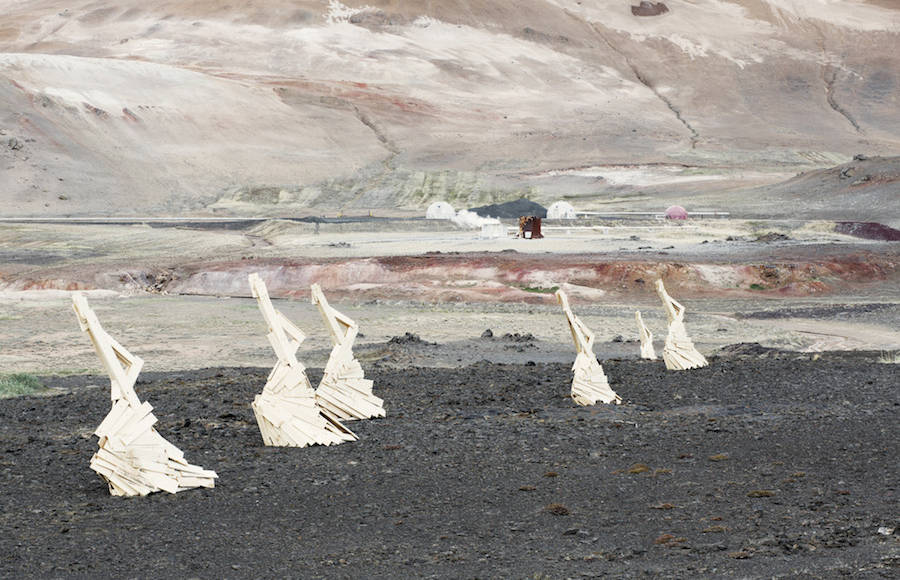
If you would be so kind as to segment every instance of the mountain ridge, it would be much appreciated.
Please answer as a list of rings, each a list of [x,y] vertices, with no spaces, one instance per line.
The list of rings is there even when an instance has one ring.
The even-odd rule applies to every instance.
[[[648,193],[647,176],[685,195],[775,183],[800,171],[837,165],[857,154],[900,155],[900,126],[896,89],[900,81],[900,10],[889,2],[799,0],[788,5],[764,0],[665,1],[668,11],[650,18],[633,15],[628,1],[439,2],[249,2],[227,8],[212,2],[47,2],[13,3],[0,30],[0,157],[0,195],[7,215],[79,215],[103,213],[253,212],[253,203],[235,203],[235,191],[269,188],[287,191],[283,205],[293,211],[418,210],[441,194],[453,196],[453,187],[419,196],[413,180],[474,183],[473,202],[497,202],[533,194],[543,202],[565,195],[582,196],[591,210],[619,197]],[[638,166],[642,178],[623,183],[621,172],[585,174],[586,167]],[[334,191],[341,195],[290,195],[290,191]],[[674,181],[658,167],[685,167]]]

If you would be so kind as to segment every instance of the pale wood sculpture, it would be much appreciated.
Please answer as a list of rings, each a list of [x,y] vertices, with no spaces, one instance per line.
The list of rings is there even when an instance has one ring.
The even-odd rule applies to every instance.
[[[668,319],[668,332],[663,351],[663,356],[667,369],[674,370],[683,370],[707,366],[708,362],[695,347],[691,340],[687,335],[683,320],[685,313],[684,306],[672,298],[666,291],[661,279],[656,281],[656,289],[666,311]]]
[[[372,393],[373,381],[365,379],[363,370],[358,360],[353,356],[352,347],[358,332],[358,325],[351,319],[331,307],[318,284],[311,285],[312,303],[317,306],[324,321],[330,332],[333,348],[324,370],[323,377],[315,393],[318,404],[341,420],[351,420],[385,416],[383,401]]]
[[[296,352],[305,337],[302,331],[272,306],[265,284],[257,274],[250,274],[249,279],[252,292],[269,327],[268,339],[277,356],[278,361],[270,374],[261,394],[256,396],[252,405],[265,445],[274,446],[305,446],[315,444],[331,445],[356,440],[356,435],[346,428],[333,413],[319,406],[303,365],[296,359]]]
[[[657,360],[653,344],[653,334],[646,326],[643,321],[640,311],[635,311],[635,318],[639,329],[641,348],[641,358],[652,360]]]
[[[112,409],[93,433],[99,437],[99,449],[91,459],[90,466],[106,480],[111,494],[117,496],[142,496],[157,491],[175,492],[198,487],[213,488],[217,473],[188,463],[180,450],[161,436],[153,427],[157,420],[149,403],[141,403],[134,390],[134,384],[143,365],[143,359],[133,355],[105,332],[83,293],[74,293],[73,304],[81,329],[87,332],[102,363],[110,377]]]
[[[556,295],[559,304],[563,307],[576,348],[577,355],[573,367],[574,374],[571,395],[574,401],[580,405],[593,405],[600,401],[607,403],[621,403],[621,398],[611,389],[601,366],[593,352],[594,335],[572,311],[569,306],[566,294],[562,290],[557,290]]]

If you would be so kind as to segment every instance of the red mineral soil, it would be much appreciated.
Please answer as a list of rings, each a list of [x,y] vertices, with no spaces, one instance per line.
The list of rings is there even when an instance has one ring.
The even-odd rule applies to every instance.
[[[900,277],[897,252],[877,253],[861,251],[822,258],[788,256],[780,259],[740,263],[655,260],[619,260],[603,255],[562,255],[522,254],[514,252],[451,254],[433,253],[415,256],[389,256],[354,259],[285,259],[206,261],[159,268],[120,264],[101,268],[55,269],[40,277],[24,277],[9,281],[0,271],[0,286],[7,290],[57,289],[62,290],[104,289],[190,295],[249,296],[248,273],[259,272],[273,296],[305,298],[312,283],[318,283],[340,298],[353,300],[396,299],[429,302],[552,302],[552,292],[557,286],[582,297],[653,295],[653,282],[660,277],[683,297],[797,297],[837,294],[857,294],[875,288],[895,288]]]

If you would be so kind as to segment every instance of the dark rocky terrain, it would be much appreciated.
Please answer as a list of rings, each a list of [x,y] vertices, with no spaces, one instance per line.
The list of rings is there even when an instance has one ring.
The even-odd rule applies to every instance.
[[[603,363],[612,385],[625,400],[623,406],[576,407],[567,396],[570,372],[565,364],[478,364],[459,369],[369,367],[367,372],[386,401],[388,418],[352,424],[361,441],[330,448],[264,448],[249,405],[265,380],[266,369],[225,368],[143,375],[137,393],[156,407],[159,432],[184,450],[189,460],[219,473],[217,488],[133,499],[112,498],[87,463],[97,444],[91,432],[109,409],[106,377],[70,376],[46,381],[67,394],[0,400],[0,577],[128,577],[579,577],[583,576],[896,577],[900,560],[898,528],[897,365],[876,363],[877,353],[796,354],[739,345],[712,359],[710,367],[689,372],[666,372],[661,362],[610,360]]]

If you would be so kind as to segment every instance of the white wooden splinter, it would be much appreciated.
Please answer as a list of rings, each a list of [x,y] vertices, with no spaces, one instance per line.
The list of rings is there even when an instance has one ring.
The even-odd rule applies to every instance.
[[[562,290],[557,290],[556,296],[565,313],[575,345],[577,354],[573,367],[574,374],[571,395],[574,401],[580,405],[593,405],[600,401],[607,403],[620,403],[621,399],[610,387],[602,367],[593,352],[594,335],[572,311],[569,306],[566,294]]]
[[[176,492],[197,487],[213,488],[217,473],[186,462],[183,452],[163,438],[152,426],[158,421],[152,413],[152,407],[148,402],[141,403],[134,390],[134,384],[143,365],[143,359],[133,355],[105,332],[83,293],[74,293],[73,304],[81,329],[87,332],[102,363],[110,377],[112,409],[94,432],[99,438],[99,449],[91,459],[90,466],[106,480],[111,494],[117,496],[141,496],[158,491]]]
[[[667,368],[671,370],[683,370],[707,366],[708,362],[705,358],[695,347],[691,340],[687,335],[683,320],[685,313],[684,306],[672,298],[666,291],[661,279],[656,281],[656,289],[666,311],[668,322],[668,332],[663,351],[663,358]]]
[[[270,374],[261,394],[256,396],[252,405],[265,444],[272,446],[295,446],[302,447],[315,444],[331,445],[356,440],[356,435],[346,428],[332,412],[319,406],[303,365],[297,360],[296,352],[305,337],[302,331],[272,306],[265,284],[257,274],[250,274],[249,279],[252,292],[269,327],[268,339],[277,356],[278,361]]]
[[[315,393],[318,404],[341,420],[351,420],[385,416],[383,401],[372,393],[373,381],[366,379],[362,367],[351,351],[358,332],[358,325],[351,319],[330,306],[319,285],[314,283],[311,287],[312,301],[318,308],[325,324],[329,329],[333,347],[323,373],[323,377]]]
[[[653,335],[644,323],[640,311],[635,311],[635,318],[639,329],[641,348],[641,358],[643,359],[656,360],[657,358],[653,344]]]

